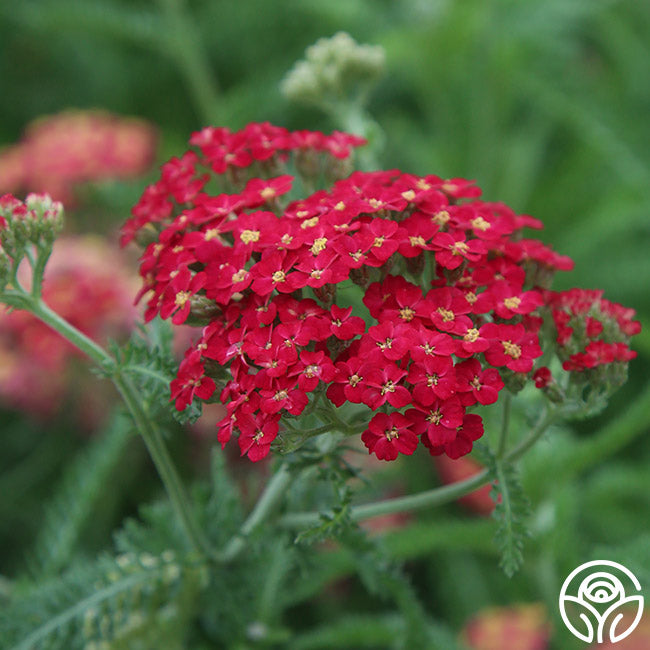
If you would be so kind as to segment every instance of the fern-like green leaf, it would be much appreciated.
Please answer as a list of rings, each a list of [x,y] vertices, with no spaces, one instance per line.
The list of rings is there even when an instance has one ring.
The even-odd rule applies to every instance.
[[[172,342],[173,334],[170,324],[157,318],[146,326],[141,326],[140,331],[134,333],[126,345],[110,344],[110,350],[117,362],[119,370],[129,375],[137,386],[141,403],[150,419],[160,422],[171,422],[175,420],[183,424],[196,421],[200,416],[202,411],[200,403],[196,401],[182,412],[178,412],[170,401],[170,383],[176,376],[178,364],[172,351]]]
[[[74,553],[79,539],[104,491],[110,484],[110,477],[120,462],[132,431],[130,423],[124,415],[115,413],[105,430],[90,442],[88,447],[69,465],[58,489],[46,507],[42,525],[35,545],[34,558],[37,572],[42,575],[53,574],[66,567]]]
[[[187,621],[194,599],[206,581],[205,567],[191,558],[178,558],[172,550],[158,555],[144,553],[102,557],[94,563],[75,568],[60,579],[24,586],[0,616],[0,637],[8,650],[32,650],[36,648],[52,650],[73,650],[77,648],[135,649],[156,647],[181,648]]]
[[[512,464],[494,458],[491,463],[493,472],[496,478],[491,494],[496,504],[493,516],[498,521],[498,527],[494,538],[501,555],[500,566],[508,577],[512,577],[520,568],[523,562],[523,553],[524,543],[529,534],[525,521],[529,514],[530,508],[529,502],[523,490],[516,467]]]

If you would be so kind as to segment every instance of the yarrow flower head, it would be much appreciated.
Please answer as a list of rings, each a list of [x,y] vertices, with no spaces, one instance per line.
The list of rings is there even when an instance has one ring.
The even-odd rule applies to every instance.
[[[132,118],[126,119],[101,111],[70,110],[53,116],[42,117],[28,125],[24,136],[20,142],[0,151],[0,193],[26,191],[48,193],[54,198],[67,204],[73,203],[75,186],[85,182],[106,179],[128,178],[144,173],[150,166],[155,155],[156,135],[154,128],[144,121]]]
[[[366,420],[361,438],[371,454],[386,460],[413,453],[421,442],[432,454],[457,458],[469,453],[484,431],[478,408],[496,402],[505,386],[514,392],[532,378],[542,354],[541,334],[544,314],[560,309],[548,287],[554,272],[572,269],[572,261],[523,233],[525,228],[541,229],[541,223],[500,203],[483,201],[473,181],[414,175],[395,170],[341,175],[362,139],[344,133],[294,132],[265,123],[251,124],[239,132],[209,127],[191,136],[192,150],[164,164],[160,180],[147,188],[121,233],[124,244],[135,239],[144,247],[140,270],[143,281],[140,297],[147,297],[146,319],[158,316],[202,327],[200,338],[187,352],[172,386],[172,398],[180,411],[196,398],[222,401],[228,413],[219,425],[218,439],[224,445],[237,434],[241,452],[258,461],[297,431],[294,419],[304,413],[331,412],[338,422]],[[630,313],[603,302],[600,310],[631,335]],[[308,187],[324,179],[330,187],[297,197],[293,186]],[[207,193],[208,183],[222,192]],[[536,372],[534,382],[549,381]]]

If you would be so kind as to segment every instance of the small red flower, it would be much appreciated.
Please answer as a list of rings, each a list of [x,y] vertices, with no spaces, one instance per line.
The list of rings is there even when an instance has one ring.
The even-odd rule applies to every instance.
[[[365,380],[366,388],[363,394],[362,401],[372,409],[375,410],[387,402],[395,408],[402,408],[411,402],[411,397],[410,392],[399,382],[406,376],[406,371],[400,369],[394,364],[388,364],[382,368],[373,367],[367,372]]]
[[[410,428],[410,420],[402,414],[394,412],[390,414],[378,413],[373,417],[361,438],[370,453],[374,453],[380,460],[395,460],[400,453],[408,455],[413,454],[418,444],[418,437]]]
[[[268,455],[270,449],[270,445],[277,436],[279,429],[280,415],[270,415],[259,412],[255,415],[243,414],[237,417],[236,424],[240,431],[239,444],[242,456],[247,455],[251,461],[256,462],[262,459]]]
[[[482,370],[480,362],[476,359],[470,359],[455,366],[459,395],[462,402],[467,406],[478,402],[484,405],[495,403],[497,401],[499,391],[505,386],[497,370],[493,368]]]
[[[542,356],[542,351],[539,345],[537,335],[527,331],[522,324],[512,325],[500,325],[489,323],[483,327],[483,332],[486,337],[493,339],[491,346],[485,353],[486,360],[493,366],[505,366],[516,372],[529,372],[532,368],[534,359]]]
[[[204,287],[206,277],[204,272],[192,274],[187,267],[182,267],[166,289],[163,295],[160,308],[160,316],[165,319],[173,315],[172,319],[172,323],[176,325],[181,324],[186,320],[189,314],[191,306],[191,297]],[[151,314],[149,320],[154,316]]]
[[[210,399],[216,388],[214,380],[206,376],[204,366],[201,362],[199,351],[194,351],[188,356],[184,358],[180,365],[177,378],[173,380],[170,385],[171,393],[171,400],[175,400],[175,406],[178,411],[184,410],[192,401],[195,395],[204,400]]]

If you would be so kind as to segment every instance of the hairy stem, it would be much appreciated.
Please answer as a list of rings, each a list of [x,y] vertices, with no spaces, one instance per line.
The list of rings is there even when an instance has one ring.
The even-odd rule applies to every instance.
[[[537,423],[525,438],[518,443],[515,447],[505,454],[504,460],[508,462],[514,462],[523,456],[542,436],[550,425],[557,420],[561,413],[559,409],[550,409],[546,408],[542,413],[539,418]]]
[[[423,509],[448,503],[468,494],[484,486],[494,478],[488,470],[484,469],[468,479],[414,494],[351,507],[350,515],[353,520],[359,521],[371,518],[376,516]],[[503,455],[503,462],[514,462],[522,456],[535,444],[558,415],[557,411],[544,411],[538,423],[522,441],[511,450]],[[302,513],[290,513],[280,518],[280,524],[287,528],[305,528],[319,524],[321,520],[321,512],[304,512]]]
[[[20,300],[14,295],[14,302],[20,302],[20,307],[29,311],[88,356],[98,365],[108,372],[127,408],[138,431],[141,435],[163,483],[179,521],[182,526],[193,549],[211,557],[212,551],[193,515],[189,499],[160,433],[146,415],[137,397],[137,391],[129,379],[119,371],[114,358],[100,346],[47,306],[41,299],[22,293]]]
[[[247,537],[262,523],[271,515],[285,494],[292,477],[286,464],[283,464],[272,477],[258,501],[238,532],[227,544],[223,551],[217,557],[222,562],[229,562],[235,559],[245,547]]]
[[[511,403],[511,394],[506,391],[504,396],[501,427],[500,435],[496,454],[498,458],[502,458],[506,450],[509,427]]]
[[[614,418],[592,436],[575,444],[570,453],[560,463],[559,475],[566,478],[575,476],[600,461],[611,456],[630,443],[637,437],[646,433],[650,422],[650,382],[643,389],[632,404]]]

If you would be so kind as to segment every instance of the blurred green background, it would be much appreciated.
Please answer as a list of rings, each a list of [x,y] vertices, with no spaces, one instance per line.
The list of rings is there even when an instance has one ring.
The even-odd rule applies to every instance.
[[[555,288],[602,288],[609,299],[635,308],[646,327],[633,343],[640,357],[630,365],[630,379],[602,415],[558,432],[559,439],[586,440],[620,426],[625,433],[594,463],[549,486],[545,469],[552,460],[543,449],[529,463],[537,534],[524,573],[509,581],[494,570],[495,559],[472,556],[469,542],[424,561],[417,584],[441,618],[455,629],[483,605],[556,598],[558,578],[602,548],[634,561],[650,577],[649,551],[650,486],[647,400],[650,352],[650,3],[633,0],[356,0],[247,0],[240,2],[217,0],[24,0],[16,4],[5,0],[0,6],[0,146],[18,141],[25,125],[34,118],[69,108],[99,108],[152,121],[160,132],[159,162],[184,151],[190,133],[211,122],[238,129],[250,121],[269,121],[292,128],[329,130],[339,127],[317,110],[293,105],[280,94],[279,83],[307,46],[342,29],[359,41],[385,48],[386,72],[372,94],[368,110],[384,131],[385,145],[378,158],[383,166],[415,173],[474,178],[488,199],[506,202],[517,211],[534,215],[546,224],[539,237],[576,261],[576,270],[557,278]],[[100,195],[108,224],[92,219],[92,229],[108,232],[122,221],[145,183],[142,179]],[[27,543],[7,529],[3,532],[14,543]],[[3,510],[13,500],[4,493]],[[458,512],[448,507],[443,517]],[[5,416],[9,427],[16,416]]]

